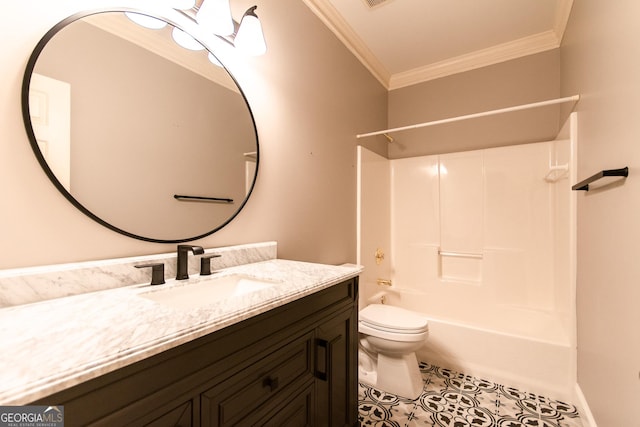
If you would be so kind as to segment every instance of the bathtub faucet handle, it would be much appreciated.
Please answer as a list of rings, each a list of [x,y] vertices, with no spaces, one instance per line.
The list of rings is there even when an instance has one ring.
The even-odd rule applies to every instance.
[[[388,279],[377,279],[377,284],[380,285],[388,286],[392,286],[392,281]]]

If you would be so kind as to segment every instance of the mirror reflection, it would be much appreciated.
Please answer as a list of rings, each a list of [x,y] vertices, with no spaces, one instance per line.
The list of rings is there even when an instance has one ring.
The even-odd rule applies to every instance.
[[[239,212],[251,191],[257,170],[257,136],[251,112],[241,91],[225,69],[210,62],[205,53],[183,49],[175,44],[170,37],[172,25],[156,30],[139,27],[119,11],[82,16],[53,29],[43,40],[45,44],[28,73],[28,107],[27,130],[39,160],[60,191],[85,213],[114,230],[144,240],[173,242],[191,240],[209,234],[223,226]],[[174,195],[193,196],[186,199]]]

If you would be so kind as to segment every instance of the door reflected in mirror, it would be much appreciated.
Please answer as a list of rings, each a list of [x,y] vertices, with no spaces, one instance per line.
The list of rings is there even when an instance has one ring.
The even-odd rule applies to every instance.
[[[172,24],[157,30],[140,27],[120,12],[101,12],[75,16],[54,27],[37,46],[28,65],[23,86],[23,112],[31,144],[41,164],[58,189],[78,208],[105,226],[132,237],[153,241],[172,242],[191,240],[210,234],[228,223],[246,203],[255,182],[258,162],[258,142],[253,116],[242,92],[227,70],[210,62],[206,52],[189,51],[176,45],[171,38]],[[186,201],[174,195],[195,196]]]

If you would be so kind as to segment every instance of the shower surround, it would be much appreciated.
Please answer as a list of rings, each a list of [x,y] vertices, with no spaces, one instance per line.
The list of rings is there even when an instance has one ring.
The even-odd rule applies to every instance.
[[[533,391],[572,400],[575,381],[575,289],[574,262],[575,198],[570,189],[576,143],[570,135],[568,123],[558,140],[553,141],[438,155],[389,160],[359,147],[359,263],[366,267],[362,277],[361,304],[378,302],[384,293],[386,302],[423,313],[430,318],[429,339],[417,355],[420,360],[518,385]],[[373,255],[378,248],[386,254],[378,264]],[[377,279],[391,279],[392,287],[377,285]]]

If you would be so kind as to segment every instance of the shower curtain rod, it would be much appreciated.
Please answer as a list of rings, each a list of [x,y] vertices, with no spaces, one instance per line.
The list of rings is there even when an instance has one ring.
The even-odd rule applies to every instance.
[[[516,106],[476,113],[428,122],[384,130],[356,135],[357,138],[361,138],[378,135],[383,135],[390,132],[394,132],[448,123],[470,119],[488,116],[504,113],[523,110],[551,105],[572,102],[576,102],[580,99],[580,95],[573,95],[573,96],[561,98],[538,102]]]

